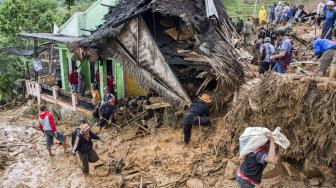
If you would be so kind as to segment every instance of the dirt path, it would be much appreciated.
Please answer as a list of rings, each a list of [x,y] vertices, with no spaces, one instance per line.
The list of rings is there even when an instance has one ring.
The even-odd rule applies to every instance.
[[[236,159],[231,160],[215,157],[213,147],[221,127],[203,128],[201,138],[198,127],[193,128],[192,144],[186,147],[181,144],[181,130],[168,127],[159,128],[157,132],[142,138],[128,139],[134,136],[135,127],[126,127],[118,134],[111,130],[105,131],[100,135],[104,142],[94,142],[94,147],[101,160],[90,166],[90,176],[86,177],[82,174],[77,156],[68,153],[64,154],[62,146],[57,144],[52,147],[53,157],[47,155],[43,134],[37,131],[33,120],[26,118],[19,118],[23,114],[24,107],[0,113],[0,143],[8,142],[6,145],[21,144],[21,146],[8,147],[10,159],[5,162],[5,170],[0,173],[0,187],[92,187],[140,187],[141,182],[144,187],[202,187],[203,182],[206,187],[238,187],[234,180],[228,180],[234,177],[229,172],[237,166],[230,166]],[[278,174],[264,180],[263,187],[307,187],[304,182],[290,180],[286,174]],[[66,135],[70,144],[70,135],[75,126],[63,125],[58,127]],[[121,170],[118,172],[117,161]],[[204,181],[201,180],[203,173]]]

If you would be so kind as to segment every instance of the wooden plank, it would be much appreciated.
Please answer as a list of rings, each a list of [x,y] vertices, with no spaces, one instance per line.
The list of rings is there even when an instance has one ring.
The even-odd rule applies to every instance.
[[[159,102],[161,103],[156,103],[149,105],[144,105],[144,107],[146,110],[153,109],[151,110],[158,109],[168,107],[170,107],[170,104],[165,102]]]

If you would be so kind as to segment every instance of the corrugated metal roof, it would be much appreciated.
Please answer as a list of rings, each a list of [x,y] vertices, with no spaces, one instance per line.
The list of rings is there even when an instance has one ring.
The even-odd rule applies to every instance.
[[[19,33],[20,36],[28,38],[36,38],[50,40],[58,42],[66,43],[70,43],[82,40],[83,39],[85,38],[80,37],[73,37],[61,35],[55,35],[51,33],[29,33],[21,32],[23,33]]]

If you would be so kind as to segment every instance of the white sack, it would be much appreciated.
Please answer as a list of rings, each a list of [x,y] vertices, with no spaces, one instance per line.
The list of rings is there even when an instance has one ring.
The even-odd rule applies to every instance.
[[[271,132],[269,129],[261,127],[249,127],[244,130],[244,131],[242,135],[240,136],[239,141],[239,148],[240,154],[239,158],[243,159],[246,155],[254,151],[265,144],[269,140],[266,136],[267,133]],[[289,141],[284,135],[280,133],[280,129],[278,126],[272,133],[273,138],[275,143],[284,149],[286,149],[290,146],[290,142]]]

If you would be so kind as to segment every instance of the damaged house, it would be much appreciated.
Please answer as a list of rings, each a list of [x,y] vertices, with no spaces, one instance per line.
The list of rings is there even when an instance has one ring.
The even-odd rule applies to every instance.
[[[174,2],[166,0],[124,0],[115,6],[111,6],[109,12],[105,17],[105,22],[88,37],[80,41],[69,44],[68,47],[79,61],[88,60],[92,62],[102,62],[110,58],[116,58],[122,63],[122,67],[127,70],[133,80],[148,94],[153,92],[162,97],[174,107],[181,109],[190,105],[192,100],[200,93],[208,93],[215,102],[215,108],[219,107],[232,99],[234,91],[238,89],[244,77],[244,71],[237,59],[238,55],[230,42],[235,33],[221,0],[175,0]]]

